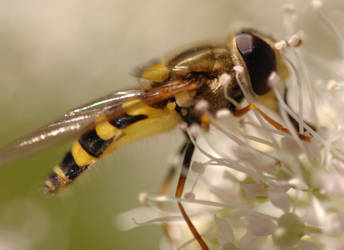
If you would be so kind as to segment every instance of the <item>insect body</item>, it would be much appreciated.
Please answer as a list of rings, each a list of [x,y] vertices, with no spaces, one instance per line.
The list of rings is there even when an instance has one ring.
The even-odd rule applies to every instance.
[[[68,112],[64,117],[41,128],[20,140],[0,153],[0,158],[12,153],[32,148],[45,142],[49,142],[59,138],[81,132],[80,137],[53,170],[45,182],[46,192],[53,193],[67,186],[105,155],[128,143],[151,135],[168,131],[184,121],[189,125],[195,123],[202,124],[201,115],[193,108],[198,100],[206,100],[209,104],[209,111],[213,113],[222,108],[227,108],[234,112],[238,111],[232,100],[239,103],[244,99],[244,92],[258,102],[268,103],[270,107],[276,109],[277,105],[268,83],[268,78],[272,72],[277,72],[282,79],[287,78],[288,73],[279,53],[274,47],[274,40],[254,31],[247,30],[236,33],[219,42],[211,42],[190,48],[178,53],[164,61],[154,63],[140,72],[140,77],[144,87],[128,91],[116,92],[93,102]],[[204,250],[208,248],[186,214],[182,204],[178,202],[179,207],[190,229]],[[186,147],[183,167],[188,170],[194,149],[193,144],[189,142]],[[188,172],[183,171],[180,176],[176,193],[176,197],[181,197]],[[245,72],[241,76],[241,86],[235,76],[234,66],[242,66]],[[225,86],[218,80],[223,73],[230,75],[232,80]]]

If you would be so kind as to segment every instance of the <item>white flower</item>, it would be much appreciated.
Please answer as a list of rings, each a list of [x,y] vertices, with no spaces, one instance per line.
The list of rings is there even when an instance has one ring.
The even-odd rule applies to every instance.
[[[281,118],[275,118],[292,133],[288,134],[273,128],[262,119],[258,119],[254,111],[237,120],[228,110],[220,110],[216,117],[211,117],[215,125],[208,134],[194,128],[189,133],[201,135],[195,143],[199,151],[193,166],[182,201],[195,226],[211,249],[246,249],[300,249],[304,250],[323,249],[344,249],[344,132],[342,111],[344,107],[343,54],[340,60],[331,60],[310,52],[301,45],[303,39],[305,44],[309,43],[307,29],[302,32],[293,31],[297,16],[293,4],[284,6],[286,14],[285,21],[287,33],[294,32],[286,41],[277,43],[276,48],[285,51],[285,56],[292,70],[292,79],[288,84],[288,106],[278,90],[280,80],[277,74],[271,75],[270,82],[279,102]],[[176,199],[172,197],[156,197],[148,195],[144,198],[146,207],[126,214],[120,218],[134,218],[135,225],[155,222],[168,223],[173,244],[165,243],[164,247],[179,247],[187,249],[200,249],[175,206]],[[344,51],[343,39],[322,11],[322,2],[312,1],[313,14],[323,20],[340,44],[339,53]],[[288,117],[292,117],[300,123],[299,131],[295,131]],[[228,77],[222,75],[220,81],[227,81]],[[200,102],[199,109],[204,110],[205,104]],[[243,69],[237,66],[236,70],[239,75]],[[148,207],[152,212],[146,214]],[[265,110],[270,115],[271,111]]]

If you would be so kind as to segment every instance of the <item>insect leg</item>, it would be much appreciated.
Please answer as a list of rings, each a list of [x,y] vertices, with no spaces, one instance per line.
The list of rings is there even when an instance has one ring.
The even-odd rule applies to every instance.
[[[177,161],[172,163],[164,180],[159,191],[160,196],[161,195],[166,195],[168,194],[170,189],[171,189],[171,185],[174,177],[175,177],[177,171],[177,167],[180,165],[177,163],[181,162],[181,159],[185,151],[188,141],[189,140],[186,140],[179,149],[177,153]],[[172,236],[170,233],[170,228],[169,230],[170,225],[168,222],[164,222],[162,225],[164,233],[170,243],[171,247],[172,250],[174,245]],[[159,206],[162,210],[164,207],[164,203],[160,203]]]
[[[298,121],[295,119],[288,113],[289,114],[287,114],[290,121],[296,130],[299,130],[300,125]],[[288,102],[287,93],[288,95],[288,90],[286,90],[284,94],[284,101],[288,107],[292,109]],[[315,131],[317,130],[316,127],[316,126],[305,121],[303,122],[306,124]],[[279,104],[278,106],[278,110],[281,110],[281,106]]]
[[[165,195],[168,194],[169,191],[172,183],[171,183],[176,173],[176,170],[179,165],[175,163],[172,163],[164,180],[159,191],[160,196],[161,195]],[[181,162],[180,161],[185,151],[186,147],[188,143],[188,140],[186,140],[180,147],[178,150],[177,155],[177,162]]]
[[[251,110],[255,110],[268,122],[274,127],[278,130],[290,134],[290,131],[279,123],[274,120],[257,107],[255,104],[250,104],[245,107],[241,109],[234,111],[234,115],[237,116],[241,116],[245,114]],[[308,136],[298,133],[299,138],[305,141],[309,141],[313,138],[309,136]]]
[[[180,174],[177,186],[175,196],[176,198],[180,198],[182,196],[187,177],[195,147],[192,142],[188,140],[185,150],[181,173]],[[177,204],[181,212],[184,219],[193,235],[200,245],[203,250],[209,250],[208,246],[207,245],[204,241],[191,221],[191,220],[187,214],[181,202],[177,200]]]

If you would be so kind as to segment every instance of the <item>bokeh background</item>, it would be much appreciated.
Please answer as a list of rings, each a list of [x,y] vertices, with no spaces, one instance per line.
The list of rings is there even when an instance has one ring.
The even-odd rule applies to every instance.
[[[134,68],[177,48],[194,41],[225,36],[234,29],[244,26],[254,27],[284,39],[282,4],[288,1],[267,1],[253,0],[248,1],[230,0],[176,0],[172,1],[150,0],[82,0],[0,0],[0,144],[4,144],[27,132],[62,115],[66,111],[85,102],[117,90],[136,85],[137,80],[130,74]],[[145,226],[126,232],[120,231],[114,223],[116,215],[138,206],[137,195],[143,191],[156,193],[167,169],[167,160],[183,140],[177,129],[169,134],[157,136],[130,145],[109,156],[77,181],[71,188],[62,194],[53,197],[43,194],[40,188],[45,178],[70,146],[71,140],[30,156],[7,164],[0,169],[0,250],[19,250],[136,249],[158,249],[161,230],[159,226]],[[302,26],[313,26],[317,29],[325,29],[309,8],[309,1],[289,1],[298,5]],[[326,1],[325,9],[335,21],[343,14],[343,4],[339,1]],[[336,43],[320,37],[319,43]]]

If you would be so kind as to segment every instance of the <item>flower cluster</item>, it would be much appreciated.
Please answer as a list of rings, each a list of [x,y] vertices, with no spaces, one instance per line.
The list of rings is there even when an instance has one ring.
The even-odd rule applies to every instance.
[[[269,81],[275,93],[280,108],[278,116],[269,110],[262,108],[275,121],[283,125],[284,129],[277,129],[263,119],[260,113],[255,110],[240,118],[234,117],[229,110],[219,110],[215,117],[208,113],[212,123],[210,132],[204,133],[192,125],[187,131],[191,137],[196,133],[201,135],[194,143],[198,151],[192,165],[184,195],[180,200],[169,196],[151,196],[147,194],[140,194],[140,201],[146,206],[123,214],[120,219],[132,219],[132,226],[150,223],[162,223],[167,234],[162,244],[162,249],[175,248],[182,249],[200,249],[175,206],[176,200],[182,201],[195,226],[211,249],[233,250],[242,249],[297,249],[308,250],[325,249],[329,250],[344,249],[344,131],[341,110],[343,106],[344,85],[343,76],[344,54],[339,59],[331,60],[311,54],[299,46],[304,38],[307,43],[307,30],[296,32],[293,24],[296,18],[294,5],[284,5],[286,30],[293,33],[288,40],[276,42],[276,49],[283,51],[293,77],[288,84],[288,95],[286,99],[280,91],[281,80],[276,73],[271,74]],[[339,32],[323,12],[321,1],[313,1],[314,14],[322,20],[339,44],[338,54],[344,53],[344,42]],[[222,75],[219,79],[225,86],[230,80],[230,75]],[[207,103],[200,103],[198,108],[206,113]],[[236,68],[237,80],[240,81],[241,68]],[[293,121],[299,124],[296,130]]]

